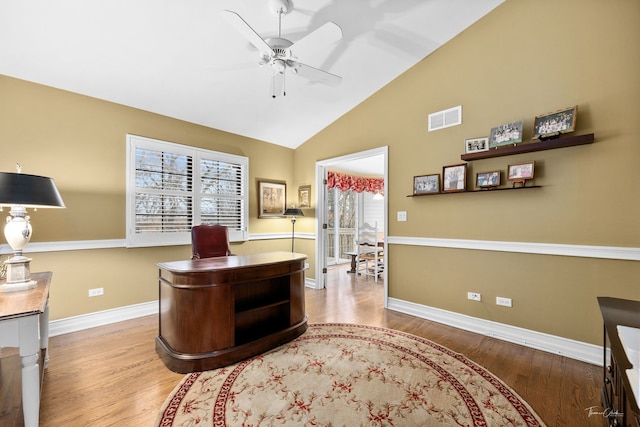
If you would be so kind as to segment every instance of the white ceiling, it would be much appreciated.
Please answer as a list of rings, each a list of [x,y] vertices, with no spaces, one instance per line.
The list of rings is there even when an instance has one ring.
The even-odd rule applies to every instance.
[[[277,36],[278,21],[268,8],[269,0],[0,0],[0,74],[6,75],[106,100],[295,149],[505,0],[295,0],[295,10],[283,18],[282,36],[294,42],[330,20],[342,27],[343,39],[334,45],[321,47],[313,52],[293,52],[302,63],[342,76],[342,82],[337,88],[313,83],[299,76],[288,75],[286,81],[287,96],[274,99],[270,96],[270,69],[258,66],[258,53],[220,16],[223,9],[236,10],[263,38]]]

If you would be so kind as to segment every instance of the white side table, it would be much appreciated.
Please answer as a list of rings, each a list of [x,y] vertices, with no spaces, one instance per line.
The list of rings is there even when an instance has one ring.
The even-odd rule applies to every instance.
[[[4,293],[0,293],[0,347],[18,347],[22,363],[21,381],[22,385],[22,402],[25,427],[37,427],[39,423],[40,394],[41,376],[48,363],[48,336],[49,314],[48,304],[49,296],[49,289],[52,273],[48,272],[31,274],[31,278],[37,282],[37,287],[28,290]],[[43,355],[42,367],[39,363],[40,355]],[[1,384],[2,388],[9,385]]]

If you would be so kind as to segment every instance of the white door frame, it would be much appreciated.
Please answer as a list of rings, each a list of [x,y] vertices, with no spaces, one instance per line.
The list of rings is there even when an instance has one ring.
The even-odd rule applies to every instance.
[[[324,255],[326,251],[324,236],[323,224],[327,224],[326,195],[326,188],[324,181],[328,167],[337,164],[347,161],[352,161],[375,156],[383,155],[384,159],[384,192],[385,196],[384,201],[384,254],[387,255],[388,217],[388,146],[381,147],[334,158],[318,161],[316,163],[316,215],[316,230],[315,259],[316,270],[315,275],[316,279],[315,286],[318,290],[326,287],[326,275],[327,261]],[[385,262],[385,268],[383,273],[384,293],[384,307],[387,308],[388,296],[388,276],[389,264]]]

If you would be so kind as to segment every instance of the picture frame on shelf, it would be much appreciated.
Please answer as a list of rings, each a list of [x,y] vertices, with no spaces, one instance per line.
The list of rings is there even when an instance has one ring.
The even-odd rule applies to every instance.
[[[445,166],[443,167],[442,178],[443,182],[442,191],[443,193],[458,192],[462,192],[466,191],[467,169],[467,163],[460,164]]]
[[[512,181],[512,185],[514,188],[516,184],[519,183],[524,187],[527,180],[533,179],[534,175],[535,165],[535,161],[531,161],[510,165],[508,166],[507,175],[508,180]]]
[[[495,171],[477,173],[476,176],[476,184],[475,184],[477,188],[493,188],[497,187],[501,185],[501,173],[500,169]]]
[[[465,139],[465,154],[470,153],[481,152],[489,150],[489,137],[483,137],[481,138],[477,138]]]
[[[577,104],[575,106],[549,113],[546,113],[535,117],[534,122],[534,134],[533,139],[543,140],[557,138],[562,134],[574,132],[575,131],[577,111]]]
[[[431,175],[414,176],[413,191],[413,195],[434,194],[440,193],[440,174],[429,174]]]
[[[298,207],[301,208],[310,208],[311,192],[311,185],[303,185],[305,186],[300,186],[298,190]]]
[[[489,148],[495,148],[506,145],[515,144],[522,142],[523,128],[523,120],[508,123],[498,126],[492,128],[490,133],[489,142]]]
[[[258,214],[258,218],[283,218],[286,207],[286,182],[273,180],[262,179],[258,179],[258,205],[259,209]]]

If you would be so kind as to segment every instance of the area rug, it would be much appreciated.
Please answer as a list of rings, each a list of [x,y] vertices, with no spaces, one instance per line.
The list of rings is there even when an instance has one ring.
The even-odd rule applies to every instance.
[[[187,374],[164,403],[155,422],[155,426],[257,426],[484,426],[544,426],[543,422],[517,394],[494,375],[465,357],[433,342],[410,334],[382,328],[350,324],[312,324],[306,332],[295,340],[262,355],[216,370]]]

